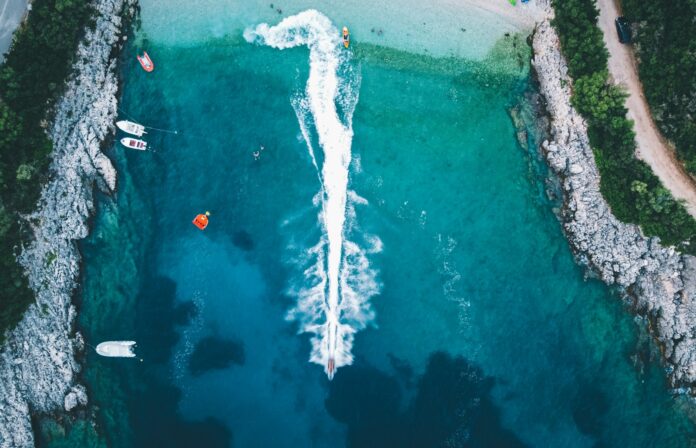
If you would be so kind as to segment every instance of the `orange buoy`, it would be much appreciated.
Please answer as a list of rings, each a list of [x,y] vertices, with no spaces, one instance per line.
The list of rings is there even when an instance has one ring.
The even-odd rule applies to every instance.
[[[205,214],[200,214],[195,217],[193,221],[193,224],[201,230],[204,230],[207,226],[209,222],[208,217],[210,213],[206,211]]]

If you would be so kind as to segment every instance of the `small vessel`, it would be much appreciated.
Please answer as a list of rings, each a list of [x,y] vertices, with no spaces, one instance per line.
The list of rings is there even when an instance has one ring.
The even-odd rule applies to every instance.
[[[208,217],[210,216],[210,212],[206,211],[205,214],[200,214],[195,217],[193,221],[193,224],[201,230],[203,230],[207,227],[209,222]]]
[[[124,120],[116,122],[116,126],[121,130],[125,132],[139,137],[146,133],[144,126],[130,121]]]
[[[350,41],[350,37],[349,33],[348,28],[344,26],[342,31],[343,43],[344,47],[347,48],[349,47]]]
[[[147,142],[143,141],[143,140],[126,137],[120,140],[121,144],[129,148],[143,151],[147,149]]]
[[[126,357],[130,358],[136,356],[133,350],[136,343],[135,341],[108,341],[97,344],[96,351],[99,355],[107,357]]]
[[[334,375],[335,369],[335,361],[332,357],[328,360],[327,367],[327,375],[330,381],[331,380],[332,380]]]
[[[143,52],[143,56],[137,55],[137,58],[141,65],[143,69],[147,72],[152,72],[154,69],[154,64],[151,59],[147,53],[148,52]]]

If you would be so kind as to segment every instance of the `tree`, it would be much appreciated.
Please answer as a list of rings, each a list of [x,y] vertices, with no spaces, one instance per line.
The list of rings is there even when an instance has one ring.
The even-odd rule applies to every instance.
[[[618,87],[607,83],[608,75],[607,71],[603,70],[589,75],[578,78],[574,84],[574,94],[572,100],[573,105],[580,113],[599,124],[603,124],[609,126],[621,127],[622,123],[611,120],[622,115],[625,116],[626,112],[624,105],[627,94]]]

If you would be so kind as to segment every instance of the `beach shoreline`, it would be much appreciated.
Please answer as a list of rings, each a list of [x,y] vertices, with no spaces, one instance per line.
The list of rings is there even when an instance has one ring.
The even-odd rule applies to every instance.
[[[260,23],[276,24],[285,17],[310,9],[316,9],[329,17],[336,26],[346,26],[350,29],[352,41],[383,46],[418,54],[425,54],[436,57],[458,57],[466,59],[481,60],[487,56],[497,41],[506,34],[529,33],[544,13],[535,0],[513,6],[505,0],[438,0],[434,2],[420,2],[416,1],[375,3],[363,1],[347,3],[336,0],[326,0],[319,6],[311,0],[299,0],[288,3],[266,0],[230,0],[224,3],[213,0],[202,0],[195,5],[184,2],[176,5],[181,14],[164,22],[158,19],[173,5],[155,0],[140,0],[143,22],[142,32],[152,42],[165,42],[169,45],[185,46],[200,45],[215,39],[241,35],[244,29]],[[195,8],[207,9],[207,14],[196,14]]]

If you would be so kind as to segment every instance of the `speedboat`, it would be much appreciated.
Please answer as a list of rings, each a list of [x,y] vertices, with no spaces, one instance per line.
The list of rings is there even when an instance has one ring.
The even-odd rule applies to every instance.
[[[121,144],[129,148],[144,151],[147,149],[147,142],[143,141],[143,140],[126,137],[120,140]]]
[[[139,137],[146,133],[143,125],[129,121],[125,120],[120,121],[116,122],[116,126],[121,130],[125,132]]]
[[[328,360],[327,367],[327,375],[330,381],[331,380],[332,380],[334,375],[335,369],[335,361],[332,357]]]
[[[350,37],[349,33],[348,28],[344,26],[342,31],[343,43],[344,47],[347,48],[349,47],[350,41]]]
[[[99,355],[107,357],[126,357],[130,358],[136,356],[133,350],[136,343],[135,341],[108,341],[97,344],[96,351]]]
[[[148,52],[143,52],[143,56],[137,55],[137,58],[141,65],[143,69],[147,72],[152,72],[154,69],[154,64],[151,59],[147,53]]]

